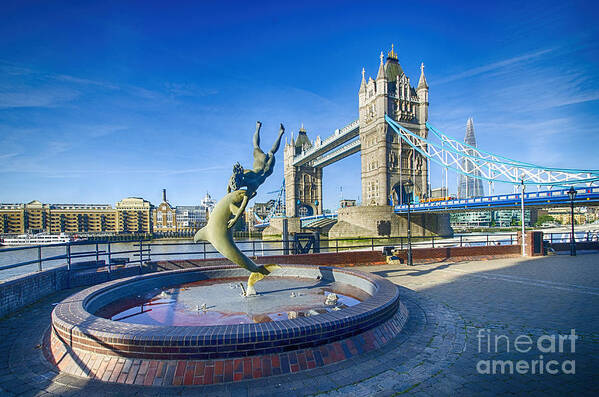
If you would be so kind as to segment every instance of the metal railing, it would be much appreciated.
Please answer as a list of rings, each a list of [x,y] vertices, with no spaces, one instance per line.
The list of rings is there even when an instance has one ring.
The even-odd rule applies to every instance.
[[[114,266],[139,264],[140,270],[144,263],[153,260],[177,259],[183,256],[197,256],[199,260],[223,257],[209,242],[152,242],[142,241],[125,243],[108,241],[88,242],[75,242],[0,249],[0,264],[3,255],[20,251],[27,252],[28,259],[15,263],[0,265],[0,271],[37,264],[37,271],[43,271],[45,263],[64,260],[68,270],[73,270],[104,267],[110,272]],[[411,236],[412,248],[432,248],[499,245],[511,245],[518,244],[516,233],[497,233],[495,234],[460,234],[449,238],[434,236]],[[331,239],[319,239],[316,252],[372,251],[391,246],[401,249],[407,249],[407,236],[392,237],[345,238]],[[275,255],[296,254],[300,252],[295,240],[241,240],[236,242],[241,251],[252,257]],[[551,243],[570,242],[570,233],[545,233],[543,239]],[[589,242],[598,241],[598,232],[577,232],[575,238],[577,242]],[[43,256],[51,247],[55,253],[57,247],[65,250],[63,254]],[[114,250],[114,245],[130,244],[128,249]],[[127,255],[126,261],[116,256]],[[85,247],[84,251],[74,251],[80,247]],[[176,247],[173,251],[164,249],[168,247]],[[4,278],[0,272],[0,281]],[[78,261],[87,258],[84,262]]]
[[[34,264],[38,264],[37,271],[42,271],[44,268],[44,263],[53,262],[59,260],[64,260],[68,270],[72,270],[72,265],[78,265],[87,264],[92,268],[94,263],[99,267],[107,266],[109,273],[112,269],[112,266],[117,266],[123,262],[114,260],[113,255],[132,254],[127,256],[126,263],[131,264],[138,263],[141,267],[144,261],[149,260],[150,249],[141,241],[132,243],[138,248],[134,249],[120,250],[115,251],[111,248],[115,244],[127,244],[122,242],[102,241],[87,242],[86,240],[79,242],[72,242],[4,248],[0,249],[0,259],[6,253],[24,252],[24,256],[36,256],[32,259],[10,264],[0,265],[0,271]],[[59,255],[43,256],[43,251],[50,249],[55,252],[57,248],[64,248],[64,253]],[[92,246],[92,250],[80,251],[73,251],[73,247],[87,247]],[[84,262],[77,262],[75,261],[82,258],[91,258],[95,260]],[[101,250],[100,245],[105,245],[105,249]],[[132,256],[137,259],[131,260],[128,256]],[[100,258],[104,258],[104,262],[100,262]],[[2,279],[2,273],[0,273],[0,279]],[[30,252],[35,250],[35,254]]]
[[[559,232],[543,233],[543,240],[547,241],[551,244],[560,243],[570,243],[570,238],[571,234],[568,230],[568,232]],[[575,242],[595,242],[599,241],[599,231],[588,231],[586,232],[574,232]]]

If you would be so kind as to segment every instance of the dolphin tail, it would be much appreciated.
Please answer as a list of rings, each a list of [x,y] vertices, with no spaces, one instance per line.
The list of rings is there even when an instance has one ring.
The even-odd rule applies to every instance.
[[[264,273],[258,272],[252,272],[249,277],[247,285],[248,285],[246,296],[252,295],[256,294],[254,286],[255,283],[261,280],[268,274],[277,269],[281,269],[281,266],[274,264],[269,265],[265,265],[260,267],[264,270]]]
[[[198,243],[197,242],[202,240],[207,241],[207,236],[206,227],[201,228],[203,229],[198,230],[194,236],[194,243]]]

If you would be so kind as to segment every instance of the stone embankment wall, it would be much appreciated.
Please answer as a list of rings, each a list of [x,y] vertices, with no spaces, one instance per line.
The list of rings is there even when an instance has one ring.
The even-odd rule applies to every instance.
[[[107,281],[139,274],[142,271],[147,271],[147,267],[142,269],[138,266],[130,266],[126,267],[112,268],[110,274],[106,267],[81,270],[79,271],[74,270],[69,274],[66,265],[57,268],[49,269],[38,272],[28,274],[20,277],[16,277],[0,283],[0,318],[31,304],[32,304],[45,296],[64,289],[93,285]]]
[[[348,251],[336,253],[328,253],[268,256],[254,258],[257,263],[262,264],[302,264],[332,266],[349,266],[373,264],[382,264],[387,261],[380,248],[375,251]],[[519,245],[505,245],[503,246],[461,247],[441,248],[421,248],[413,250],[413,258],[416,263],[425,263],[446,260],[462,260],[482,258],[493,258],[519,255],[521,249]],[[170,260],[148,262],[149,271],[163,271],[205,266],[231,264],[227,259],[216,259]],[[399,250],[399,258],[405,263],[407,256],[407,250]]]
[[[36,273],[32,273],[21,277],[11,279],[0,284],[0,319],[10,313],[35,302],[45,296],[68,287],[68,273],[65,267],[55,268]]]

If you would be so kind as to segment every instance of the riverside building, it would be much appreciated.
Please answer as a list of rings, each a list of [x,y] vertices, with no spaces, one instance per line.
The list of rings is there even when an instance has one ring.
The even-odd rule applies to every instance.
[[[154,234],[170,236],[175,235],[191,236],[198,230],[206,225],[210,213],[216,203],[207,192],[200,205],[196,206],[178,206],[174,207],[168,202],[166,194],[166,189],[163,189],[163,194],[162,201],[158,206],[153,209],[153,214]]]
[[[149,201],[138,198],[125,198],[117,203],[114,209],[109,204],[43,204],[36,200],[26,204],[0,204],[0,234],[17,234],[47,232],[55,234],[63,233],[140,233],[145,234],[153,232],[150,216],[151,205]]]
[[[83,233],[106,232],[119,233],[117,228],[119,215],[110,205],[100,204],[51,204],[49,213],[50,225],[44,230],[54,234],[58,234],[63,232],[70,233]],[[35,232],[35,230],[28,229],[28,232]]]
[[[142,198],[132,197],[125,198],[117,202],[114,208],[108,204],[44,204],[36,200],[26,203],[0,203],[0,234],[7,234],[12,235],[29,233],[33,234],[43,232],[55,234],[65,233],[78,234],[150,234],[155,233],[159,235],[176,233],[186,235],[192,234],[206,224],[209,214],[216,203],[207,193],[199,206],[172,206],[166,199],[166,190],[164,190],[162,203],[157,206],[152,205],[149,201]]]

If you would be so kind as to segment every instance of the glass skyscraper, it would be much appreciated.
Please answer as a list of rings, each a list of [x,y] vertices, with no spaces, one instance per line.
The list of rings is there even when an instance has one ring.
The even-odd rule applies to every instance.
[[[467,198],[480,197],[484,196],[483,180],[478,178],[460,174],[458,178],[458,198]],[[472,147],[476,147],[476,140],[474,132],[473,121],[470,117],[467,122],[466,134],[465,137],[464,142]],[[462,167],[468,174],[480,175],[480,171],[477,170],[474,162],[470,159],[465,157],[462,161]],[[467,149],[467,153],[474,155],[474,151],[471,149]]]

